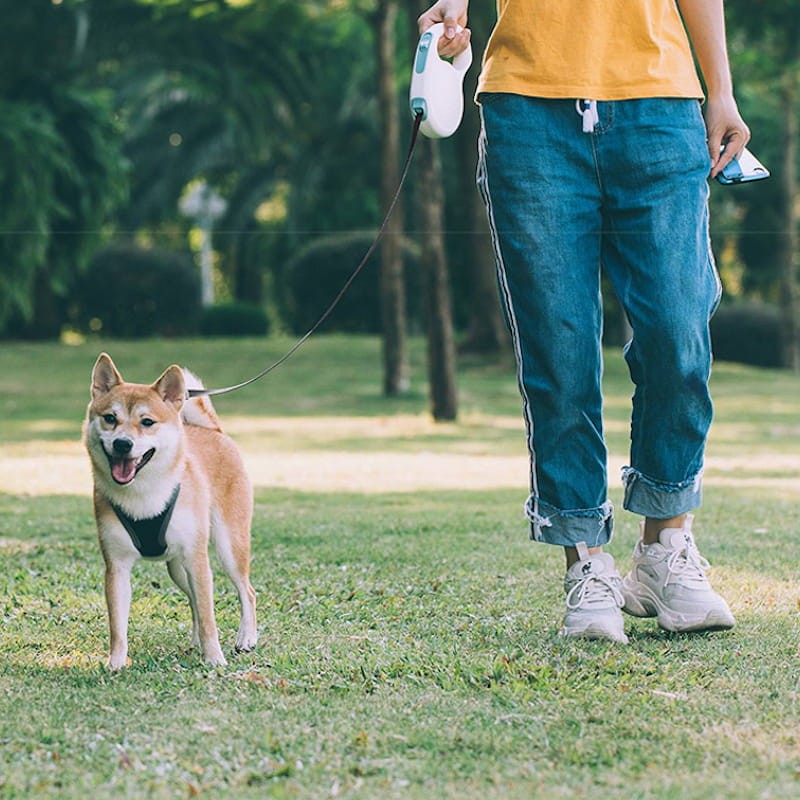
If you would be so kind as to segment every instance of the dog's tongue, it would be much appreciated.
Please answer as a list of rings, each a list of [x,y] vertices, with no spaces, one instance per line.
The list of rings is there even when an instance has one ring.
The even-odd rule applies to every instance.
[[[111,466],[112,475],[116,482],[122,484],[130,482],[136,474],[136,461],[133,459],[113,459]]]

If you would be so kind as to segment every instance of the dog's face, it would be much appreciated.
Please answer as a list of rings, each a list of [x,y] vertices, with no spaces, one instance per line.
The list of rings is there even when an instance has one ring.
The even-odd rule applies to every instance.
[[[141,475],[152,474],[154,479],[173,467],[180,451],[181,427],[180,411],[186,394],[183,372],[178,366],[172,366],[152,385],[125,383],[110,357],[103,352],[98,359],[92,372],[91,395],[85,426],[85,440],[96,475],[108,477],[119,486],[131,485]]]

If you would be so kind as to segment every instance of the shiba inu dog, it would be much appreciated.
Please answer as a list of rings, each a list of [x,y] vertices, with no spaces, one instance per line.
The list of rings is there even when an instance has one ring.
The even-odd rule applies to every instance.
[[[222,432],[215,410],[206,396],[187,399],[187,388],[202,388],[194,375],[173,364],[152,385],[125,383],[110,357],[104,353],[97,358],[91,377],[91,396],[83,431],[84,443],[90,457],[94,482],[94,509],[100,545],[105,563],[105,590],[110,632],[109,668],[119,670],[127,664],[127,632],[131,598],[131,568],[140,557],[165,561],[171,578],[189,598],[193,619],[192,644],[200,647],[204,660],[211,665],[225,665],[214,616],[212,576],[209,563],[209,541],[213,541],[220,561],[237,589],[241,608],[241,618],[236,645],[237,651],[249,651],[257,645],[255,594],[249,580],[250,534],[252,511],[252,490],[240,455],[233,441]]]

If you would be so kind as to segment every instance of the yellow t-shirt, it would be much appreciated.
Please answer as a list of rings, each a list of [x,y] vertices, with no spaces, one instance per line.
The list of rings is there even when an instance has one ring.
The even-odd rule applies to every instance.
[[[581,98],[599,100],[616,100],[655,97],[679,97],[702,98],[703,94],[695,68],[690,46],[675,0],[498,0],[498,20],[487,46],[477,92],[501,92],[548,98]]]

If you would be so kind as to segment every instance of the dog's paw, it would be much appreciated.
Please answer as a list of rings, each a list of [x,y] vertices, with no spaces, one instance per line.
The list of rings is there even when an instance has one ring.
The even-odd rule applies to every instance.
[[[130,658],[124,657],[121,658],[112,656],[107,660],[106,665],[107,669],[113,672],[118,672],[131,664]]]
[[[251,632],[240,632],[238,636],[235,648],[237,652],[249,652],[255,649],[258,637],[256,631]]]
[[[207,666],[216,667],[223,667],[227,665],[227,661],[219,648],[215,650],[204,654],[204,662]]]

